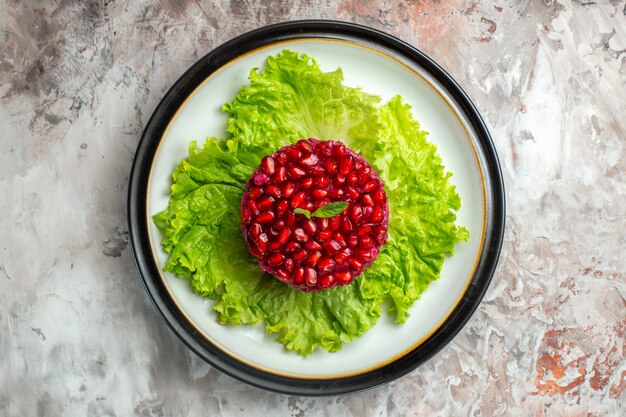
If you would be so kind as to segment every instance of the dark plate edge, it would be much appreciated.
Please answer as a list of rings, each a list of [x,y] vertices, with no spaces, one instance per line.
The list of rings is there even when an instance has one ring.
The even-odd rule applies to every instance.
[[[151,300],[170,329],[196,354],[226,374],[257,387],[285,394],[315,396],[344,394],[368,389],[391,381],[412,371],[432,357],[451,341],[465,325],[480,303],[496,269],[504,235],[505,215],[505,201],[504,186],[498,157],[488,129],[475,106],[457,83],[431,59],[411,45],[392,36],[368,27],[346,22],[321,20],[306,20],[280,23],[257,29],[239,36],[214,49],[189,68],[167,92],[148,122],[136,151],[131,171],[128,194],[128,223],[134,257],[143,282]],[[478,146],[482,152],[484,176],[487,194],[487,224],[483,249],[473,277],[462,298],[443,325],[423,343],[404,356],[380,368],[358,375],[334,379],[303,379],[280,376],[265,372],[240,362],[226,354],[206,340],[184,317],[170,298],[160,278],[158,268],[152,257],[148,237],[146,212],[147,178],[159,140],[167,124],[168,119],[183,101],[208,74],[241,54],[281,40],[295,39],[300,37],[357,38],[378,44],[417,63],[433,76],[451,95],[477,134]]]

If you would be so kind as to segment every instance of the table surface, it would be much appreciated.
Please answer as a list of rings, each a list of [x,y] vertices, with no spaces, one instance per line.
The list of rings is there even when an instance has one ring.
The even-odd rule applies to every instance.
[[[613,416],[626,414],[626,260],[626,157],[626,10],[624,1],[434,1],[216,1],[188,2],[180,0],[71,2],[0,0],[0,214],[0,415],[179,416],[183,415],[350,416],[516,416]],[[128,240],[125,197],[133,155],[145,123],[163,95],[188,66],[216,46],[238,34],[269,23],[302,18],[340,19],[368,25],[400,37],[429,54],[463,86],[485,117],[498,150],[506,183],[508,211],[506,236],[499,267],[482,305],[454,341],[424,366],[395,382],[363,393],[331,398],[301,398],[275,394],[247,386],[225,375],[198,359],[168,330],[148,300],[136,270]]]

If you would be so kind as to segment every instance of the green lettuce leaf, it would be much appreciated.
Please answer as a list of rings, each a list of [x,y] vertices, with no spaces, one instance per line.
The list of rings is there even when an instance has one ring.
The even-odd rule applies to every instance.
[[[466,229],[455,224],[456,214],[461,202],[433,144],[429,143],[407,104],[398,96],[381,106],[379,97],[343,85],[342,70],[324,73],[311,57],[284,50],[279,55],[270,57],[264,70],[253,69],[250,74],[250,85],[244,86],[233,101],[224,105],[223,110],[229,113],[226,141],[209,137],[201,148],[193,141],[190,146],[188,159],[182,161],[173,173],[172,192],[167,209],[153,216],[154,222],[163,232],[162,247],[170,255],[164,269],[189,280],[194,291],[215,301],[214,307],[219,323],[236,325],[264,323],[268,333],[276,333],[278,342],[305,357],[319,347],[329,351],[338,351],[344,342],[353,341],[373,326],[380,316],[382,303],[388,301],[389,311],[400,324],[408,317],[409,309],[433,280],[438,278],[446,256],[453,253],[455,244],[470,237]],[[307,293],[290,288],[262,271],[247,249],[239,224],[239,205],[247,180],[264,155],[272,153],[282,146],[307,137],[341,140],[368,159],[384,182],[390,206],[389,238],[374,263],[351,285],[317,293]]]

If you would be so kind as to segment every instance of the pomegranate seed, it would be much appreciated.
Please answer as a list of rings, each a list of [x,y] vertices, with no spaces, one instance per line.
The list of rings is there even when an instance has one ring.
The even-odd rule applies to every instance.
[[[333,253],[333,254],[340,250],[342,248],[340,244],[336,241],[332,239],[331,239],[324,242],[324,248],[326,248],[329,253]]]
[[[303,226],[306,231],[312,234],[316,232],[317,227],[315,222],[312,218],[311,220],[308,220]]]
[[[335,162],[331,161],[327,161],[322,165],[329,174],[334,174],[337,170],[337,165]]]
[[[271,196],[276,198],[280,198],[282,193],[281,192],[280,188],[274,185],[269,185],[267,188],[267,193]]]
[[[348,218],[344,218],[343,221],[343,230],[347,232],[351,231],[353,228],[352,224]]]
[[[371,167],[369,166],[362,166],[362,168],[357,168],[357,169],[361,175],[370,175],[371,173]]]
[[[268,264],[272,265],[274,266],[279,265],[283,262],[285,258],[282,254],[276,253],[268,258],[267,260]]]
[[[273,198],[268,196],[262,199],[258,200],[258,208],[263,210],[266,209],[270,208],[273,204],[275,200]]]
[[[268,246],[271,251],[275,251],[279,250],[282,246],[282,243],[278,241],[272,241],[274,242],[270,242]]]
[[[365,250],[356,250],[354,253],[355,256],[360,259],[364,261],[368,261],[373,259],[373,255],[372,255],[371,251]]]
[[[307,268],[305,272],[305,279],[308,285],[310,286],[314,286],[317,282],[317,274],[315,270],[311,268]]]
[[[346,180],[345,176],[341,175],[336,175],[332,180],[332,182],[335,187],[340,187],[344,184]]]
[[[291,227],[295,226],[296,222],[295,214],[293,212],[289,211],[287,211],[284,215],[285,223],[290,227]]]
[[[363,205],[366,206],[373,206],[374,204],[374,202],[372,198],[369,194],[364,194],[361,198],[360,200]]]
[[[287,282],[290,276],[289,272],[283,269],[278,269],[276,272],[276,276],[282,281]]]
[[[288,252],[292,252],[300,249],[300,245],[295,241],[289,241],[285,246],[285,250]]]
[[[338,263],[342,263],[352,255],[352,251],[348,248],[346,248],[336,254],[335,257],[335,261]]]
[[[270,181],[269,177],[266,174],[258,172],[254,177],[253,181],[255,185],[260,186],[266,184]]]
[[[263,192],[263,191],[261,188],[257,187],[251,187],[250,192],[250,196],[254,199],[258,198]]]
[[[249,248],[250,253],[257,258],[261,258],[263,256],[263,252],[260,251],[257,247],[250,245]]]
[[[374,230],[373,225],[369,224],[368,224],[360,227],[357,232],[357,235],[360,237],[367,234],[371,233]]]
[[[261,212],[257,217],[257,222],[262,223],[267,223],[273,221],[275,217],[274,213],[271,211]]]
[[[298,161],[301,157],[302,156],[302,152],[296,147],[288,147],[286,151],[287,157],[294,161]]]
[[[283,152],[279,152],[278,155],[275,155],[276,161],[277,162],[282,165],[283,165],[287,162],[287,158],[285,153]]]
[[[295,264],[293,260],[294,259],[288,258],[284,261],[283,265],[286,270],[290,272],[293,271]]]
[[[326,197],[328,193],[326,190],[320,189],[314,189],[312,192],[312,194],[313,198],[318,200],[322,199]]]
[[[295,186],[293,183],[289,182],[283,186],[282,191],[281,191],[283,196],[287,198],[291,197],[291,196],[295,190]]]
[[[341,223],[342,223],[341,219],[339,216],[335,216],[329,219],[329,229],[335,231],[339,229],[341,227]]]
[[[270,234],[273,236],[278,236],[279,232],[279,229],[273,226],[270,229]]]
[[[325,198],[321,200],[317,203],[317,206],[318,208],[331,203],[331,200],[327,198]]]
[[[320,218],[322,219],[318,219],[318,226],[323,230],[328,229],[329,226],[329,222],[328,218]]]
[[[261,233],[262,232],[262,228],[260,224],[256,223],[253,223],[248,232],[249,236],[253,238],[257,238]]]
[[[343,155],[340,160],[339,171],[341,174],[346,175],[352,171],[354,164],[354,158],[350,155]]]
[[[378,188],[378,181],[374,180],[369,180],[364,186],[364,191],[369,192],[373,191],[374,189]]]
[[[336,200],[340,200],[343,195],[344,195],[344,191],[340,189],[331,189],[330,191],[329,189],[328,196],[331,198]]]
[[[353,222],[358,223],[363,217],[363,211],[361,207],[357,205],[355,205],[351,207],[349,215]]]
[[[265,252],[267,249],[268,238],[266,233],[263,233],[258,236],[256,243],[257,247],[260,251]]]
[[[301,183],[302,187],[306,189],[310,188],[312,187],[314,183],[314,179],[311,177],[306,177]]]
[[[355,164],[354,169],[358,171],[362,169],[363,165],[360,161],[355,161]]]
[[[328,177],[326,176],[321,176],[316,178],[316,183],[320,188],[326,188],[330,183],[330,181]]]
[[[276,183],[281,183],[285,181],[287,177],[287,173],[285,167],[283,166],[281,166],[277,171],[275,178]]]
[[[297,166],[292,166],[289,170],[290,175],[294,178],[299,178],[307,174],[306,173],[302,168],[301,168]]]
[[[301,284],[304,282],[304,268],[297,268],[294,272],[293,276],[293,280],[294,284],[300,285]]]
[[[319,239],[323,241],[329,239],[332,235],[332,231],[328,230],[321,230],[317,235]]]
[[[310,154],[301,159],[300,163],[308,166],[312,166],[318,163],[319,162],[319,158],[314,154]]]
[[[241,222],[244,224],[248,224],[251,222],[252,218],[250,211],[246,208],[242,208],[241,211]]]
[[[326,171],[321,167],[317,165],[316,165],[309,168],[310,173],[314,175],[315,177],[319,177],[325,175],[326,175]]]
[[[362,185],[366,184],[371,177],[370,174],[360,174],[358,180],[358,185]]]
[[[307,255],[306,251],[302,250],[297,252],[293,255],[293,256],[296,261],[302,261]]]
[[[388,234],[386,230],[381,226],[380,226],[376,228],[375,233],[375,238],[378,245],[380,245],[384,244],[388,237]]]
[[[343,247],[347,246],[346,245],[346,242],[344,238],[340,233],[336,232],[333,236],[334,240],[338,242],[337,243]]]
[[[359,260],[355,258],[349,258],[347,261],[348,264],[351,268],[356,269],[360,269],[363,267],[363,263]]]
[[[256,202],[252,200],[249,200],[247,204],[249,210],[252,214],[257,215],[261,212],[260,211]]]
[[[352,273],[349,271],[343,271],[339,272],[336,272],[335,274],[335,278],[339,281],[345,283],[350,282],[352,278]]]
[[[297,146],[298,146],[303,150],[307,152],[310,152],[312,149],[311,144],[306,140],[301,140],[297,142]]]
[[[374,207],[368,206],[367,206],[363,208],[363,218],[366,219],[370,218],[372,215],[374,211]]]
[[[297,193],[292,198],[290,202],[291,207],[294,208],[298,207],[304,200],[306,196],[305,192],[302,191]]]
[[[373,209],[372,215],[371,216],[371,220],[374,222],[378,222],[382,221],[383,215],[383,214],[382,210],[380,206],[375,206]]]
[[[318,150],[322,155],[326,157],[331,156],[332,152],[332,148],[330,143],[328,142],[320,142],[318,145],[316,150]]]
[[[309,211],[313,211],[315,208],[314,204],[311,202],[307,202],[304,204],[304,208]]]
[[[373,246],[374,246],[374,240],[371,236],[365,235],[360,240],[360,246],[364,248],[369,248]]]
[[[385,203],[386,198],[383,190],[379,188],[372,194],[373,199],[378,203],[381,204]]]
[[[277,204],[276,213],[278,217],[280,217],[284,214],[288,207],[288,203],[286,200],[282,200]],[[281,219],[280,223],[281,221],[284,225],[284,223]]]
[[[353,184],[357,183],[357,182],[359,178],[357,173],[355,172],[350,172],[347,176],[346,178],[348,183]]]
[[[317,267],[321,270],[324,271],[328,271],[332,270],[335,265],[335,261],[332,258],[328,257],[324,257],[317,263]]]
[[[352,186],[346,186],[344,190],[347,195],[352,199],[356,200],[359,196],[359,191],[355,188]]]
[[[281,230],[278,237],[278,241],[282,244],[285,244],[288,240],[291,234],[291,230],[286,228],[285,228]]]
[[[311,267],[315,266],[321,257],[322,256],[321,252],[317,251],[310,254],[307,260],[307,265],[311,266]]]
[[[347,150],[344,144],[338,144],[332,149],[332,153],[336,156],[340,156],[345,155]]]
[[[309,237],[302,228],[298,228],[294,230],[295,239],[301,242],[305,242],[309,240]]]
[[[358,240],[357,236],[353,235],[350,235],[348,238],[347,242],[347,246],[351,248],[353,248],[358,244]]]
[[[312,240],[308,240],[304,245],[305,249],[312,251],[317,251],[323,248],[322,247],[318,242]]]
[[[323,276],[319,279],[319,283],[320,287],[324,288],[328,288],[333,284],[334,280],[334,276],[331,274],[329,275]]]
[[[262,159],[261,164],[263,168],[267,174],[272,175],[275,171],[275,163],[274,159],[270,156],[267,156]]]

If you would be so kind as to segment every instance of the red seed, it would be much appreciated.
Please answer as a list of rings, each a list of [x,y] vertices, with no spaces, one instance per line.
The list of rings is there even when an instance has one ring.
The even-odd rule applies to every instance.
[[[262,159],[261,164],[266,173],[270,175],[274,173],[275,171],[275,163],[274,159],[270,156],[267,156]]]
[[[334,174],[337,170],[337,165],[335,162],[331,161],[327,161],[323,163],[323,166],[328,173],[330,174]]]
[[[354,159],[351,154],[350,156],[349,154],[341,157],[340,162],[339,168],[339,172],[344,175],[346,175],[352,171],[354,164]]]
[[[332,235],[332,231],[328,230],[321,230],[317,235],[319,239],[323,241],[329,239]]]
[[[327,198],[325,198],[321,200],[317,203],[317,206],[318,208],[331,203],[331,200]]]
[[[330,183],[330,181],[328,177],[326,176],[321,176],[316,178],[316,184],[321,188],[326,188]]]
[[[249,236],[253,238],[257,238],[261,233],[262,232],[262,228],[260,224],[256,223],[253,223],[248,232]]]
[[[260,211],[258,206],[256,202],[252,200],[249,200],[247,204],[248,208],[252,214],[257,215],[258,215]]]
[[[295,264],[293,260],[294,259],[288,258],[284,261],[283,265],[286,270],[290,272],[293,271]]]
[[[332,153],[336,156],[341,156],[347,153],[345,152],[347,151],[345,145],[339,143],[337,144],[336,144],[332,150]]]
[[[303,150],[307,152],[311,151],[312,147],[310,143],[306,140],[300,140],[297,142],[297,146],[298,146]]]
[[[334,282],[334,278],[333,274],[328,274],[330,275],[323,276],[319,279],[319,283],[320,287],[325,288],[329,288]]]
[[[268,238],[266,233],[261,233],[258,237],[256,241],[257,246],[260,251],[265,252],[267,249]]]
[[[277,183],[281,183],[285,181],[287,177],[286,167],[282,166],[278,168],[278,169],[275,176],[275,182]]]
[[[371,221],[376,222],[381,222],[383,218],[383,214],[382,210],[380,206],[375,206],[373,209],[373,211],[371,217]]]
[[[250,211],[246,208],[242,208],[241,211],[241,222],[244,224],[248,224],[251,222],[252,218]]]
[[[374,230],[373,225],[369,224],[365,224],[367,225],[362,225],[357,231],[357,235],[360,236],[362,236],[370,233]]]
[[[283,186],[281,191],[282,195],[286,198],[288,198],[292,195],[295,190],[295,186],[294,183],[290,182],[288,182]]]
[[[328,229],[329,225],[329,221],[328,218],[321,218],[319,219],[318,220],[318,224],[319,228],[323,230]]]
[[[314,189],[312,192],[312,194],[313,198],[318,200],[322,199],[326,197],[328,193],[326,190],[320,189]]]
[[[336,254],[335,257],[335,261],[338,263],[342,263],[352,255],[352,251],[348,248],[346,248]]]
[[[254,199],[258,198],[263,192],[263,190],[259,187],[251,187],[250,192],[250,196]]]
[[[276,161],[280,164],[283,165],[287,162],[287,158],[285,152],[281,152],[277,154],[279,155],[273,155],[276,157]]]
[[[296,239],[297,240],[301,242],[305,242],[309,240],[309,236],[306,233],[302,228],[298,228],[294,230],[294,235]]]
[[[364,261],[368,261],[373,259],[373,255],[371,251],[365,250],[356,250],[354,253],[355,256],[360,259]]]
[[[291,207],[294,208],[298,207],[304,200],[306,196],[305,192],[301,191],[297,193],[292,198],[290,202]]]
[[[313,154],[308,154],[310,155],[307,155],[301,159],[300,163],[308,166],[312,166],[318,163],[319,161],[319,159],[317,155]]]
[[[273,197],[278,198],[280,198],[282,194],[280,188],[274,185],[269,185],[267,188],[267,193]]]
[[[317,242],[312,240],[308,240],[304,245],[305,249],[312,251],[316,251],[322,249],[322,246]]]
[[[304,281],[304,268],[297,268],[294,273],[293,276],[293,280],[294,284],[299,285],[303,283]]]
[[[352,230],[353,229],[353,225],[352,224],[348,218],[344,218],[343,221],[342,227],[344,231],[348,232]]]
[[[278,236],[279,232],[279,229],[273,226],[270,229],[270,234],[273,236]]]
[[[290,175],[294,178],[299,178],[305,175],[306,173],[303,169],[298,166],[293,165],[295,166],[290,167],[289,171]]]
[[[267,211],[260,213],[257,217],[257,222],[262,223],[267,223],[273,221],[275,217],[274,213],[271,211]]]
[[[305,272],[305,279],[308,285],[310,286],[314,286],[317,282],[317,274],[315,270],[311,268],[307,268]]]
[[[303,180],[302,179],[301,186],[306,189],[307,189],[313,186],[314,182],[314,180],[312,177],[308,177]]]
[[[275,273],[278,278],[282,281],[284,282],[288,282],[289,278],[290,275],[289,275],[288,271],[287,271],[283,269],[278,269]]]
[[[311,266],[311,267],[315,266],[321,257],[322,256],[321,252],[317,251],[310,254],[307,260],[307,265]]]
[[[339,281],[343,283],[347,283],[351,281],[352,279],[352,273],[349,271],[341,271],[335,273],[335,278]]]
[[[363,164],[359,161],[355,161],[355,164],[354,169],[357,171],[361,170],[363,166]]]
[[[289,211],[284,214],[284,220],[286,224],[290,227],[291,227],[295,226],[296,222],[296,218],[294,213],[290,211]]]
[[[350,210],[350,218],[351,218],[353,222],[358,223],[363,217],[363,211],[361,207],[356,205],[354,205]]]
[[[300,245],[295,241],[289,241],[285,246],[285,251],[290,252],[292,252],[300,249]]]
[[[333,239],[335,240],[343,247],[347,246],[346,245],[346,242],[344,238],[340,233],[336,232],[335,234],[334,232]]]
[[[359,260],[355,258],[351,258],[347,260],[348,265],[352,268],[356,270],[360,270],[363,266],[363,263]]]
[[[268,264],[275,266],[279,265],[283,262],[285,258],[282,254],[277,253],[275,254],[274,254],[267,259]]]
[[[301,157],[302,153],[298,148],[294,147],[288,147],[286,151],[287,157],[294,161],[298,161]]]
[[[380,188],[378,188],[372,195],[373,198],[377,203],[382,204],[384,203],[386,199],[385,196],[384,191]]]
[[[367,206],[363,208],[363,218],[366,219],[371,217],[374,211],[374,207],[368,206]]]
[[[297,252],[293,255],[293,257],[297,262],[301,261],[305,258],[307,254],[306,251],[302,250]]]
[[[332,183],[334,187],[340,187],[344,185],[346,181],[346,180],[345,176],[341,175],[337,175],[332,179]]]
[[[359,193],[357,189],[352,186],[346,186],[344,190],[345,192],[350,198],[355,200],[359,197]]]
[[[348,247],[353,248],[358,244],[358,240],[357,236],[353,235],[350,235],[347,240],[347,245]]]
[[[314,207],[313,203],[309,201],[304,204],[304,209],[308,210],[309,211],[313,211],[315,207]]]
[[[255,246],[249,245],[249,250],[251,254],[257,258],[261,258],[263,256],[263,252],[261,251],[256,247]]]
[[[342,221],[341,220],[341,216],[335,216],[329,219],[329,229],[334,231],[338,230],[341,226]]]
[[[331,258],[329,257],[325,257],[321,259],[320,259],[318,263],[317,264],[318,269],[324,271],[328,271],[332,270],[335,265],[335,261]]]
[[[339,200],[344,195],[344,191],[340,189],[330,189],[327,196],[335,200]]]
[[[366,235],[361,238],[359,243],[360,247],[367,248],[374,246],[374,239],[370,236]]]
[[[333,253],[333,254],[340,250],[342,248],[340,244],[336,241],[332,239],[331,239],[324,242],[324,246],[329,253]]]
[[[358,179],[358,183],[359,185],[363,185],[366,184],[371,177],[370,174],[360,174]]]
[[[270,242],[268,246],[271,251],[275,251],[279,250],[282,246],[282,243],[277,241],[272,241],[274,242]]]
[[[303,226],[306,231],[312,234],[316,232],[317,227],[315,222],[312,218],[311,220],[308,220]]]
[[[362,195],[360,200],[361,202],[364,206],[373,206],[374,204],[374,202],[372,198],[369,194],[366,194]]]
[[[316,177],[320,177],[321,176],[326,175],[326,171],[321,167],[318,165],[314,165],[316,166],[309,167],[309,171]]]
[[[358,179],[359,178],[357,173],[355,172],[350,172],[347,176],[346,178],[348,183],[353,184],[357,183]]]
[[[369,180],[363,187],[363,188],[366,192],[370,192],[376,189],[379,185],[377,180]]]
[[[281,230],[278,237],[278,241],[282,244],[285,244],[288,240],[291,234],[291,230],[287,228],[285,228]]]
[[[276,213],[278,217],[280,217],[284,214],[288,207],[288,203],[286,200],[282,200],[277,204]]]
[[[259,209],[264,210],[270,208],[273,204],[275,200],[274,199],[274,198],[268,196],[258,200],[258,205]]]

